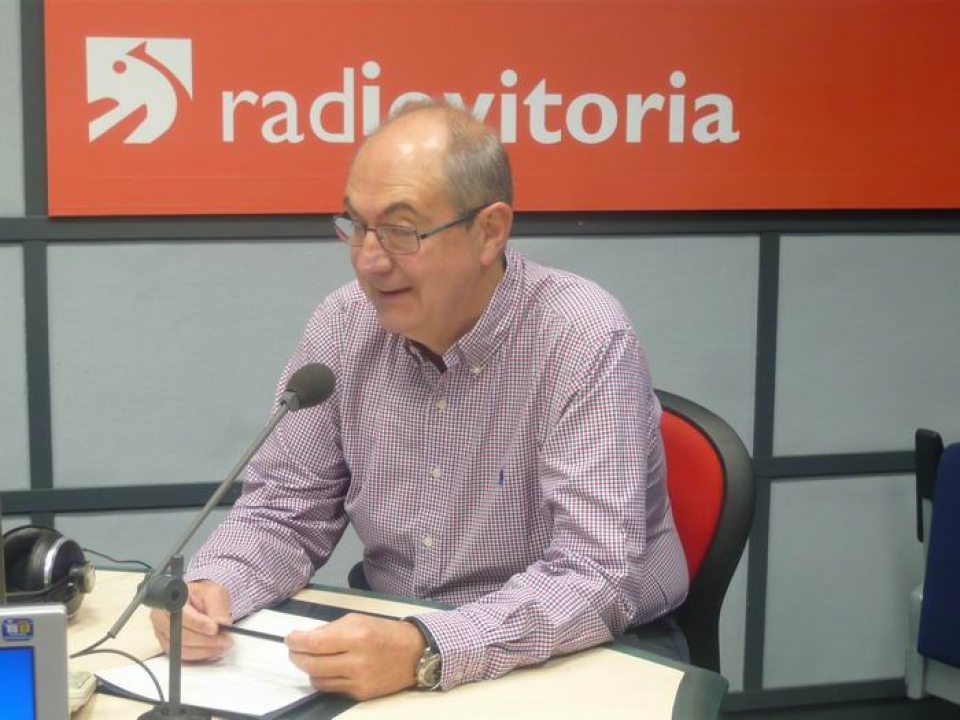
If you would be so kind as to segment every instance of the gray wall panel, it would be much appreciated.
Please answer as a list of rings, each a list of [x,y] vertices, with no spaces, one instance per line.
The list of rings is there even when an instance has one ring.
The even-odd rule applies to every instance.
[[[154,566],[162,560],[195,517],[195,511],[189,510],[154,511],[137,512],[87,513],[58,515],[55,526],[63,534],[74,539],[84,548],[108,555],[118,560],[138,560]],[[184,555],[188,562],[206,537],[226,515],[226,509],[217,508],[199,529],[195,538],[187,544]],[[119,567],[109,561],[91,555],[88,559],[99,567]]]
[[[903,677],[908,597],[922,577],[922,548],[915,538],[914,478],[901,476],[866,476],[846,479],[836,478],[780,483],[773,486],[771,512],[764,687],[780,687]]]
[[[2,529],[4,533],[8,532],[17,527],[28,525],[30,524],[30,518],[27,516],[10,516],[5,514],[2,518]]]
[[[731,691],[743,690],[743,676],[744,668],[747,598],[747,570],[749,550],[749,545],[745,550],[725,597],[720,620],[720,640],[721,672],[729,681]]]
[[[276,381],[298,341],[313,307],[330,291],[353,277],[345,247],[332,242],[266,242],[256,243],[61,244],[49,250],[51,378],[55,475],[57,486],[81,486],[220,481],[254,439],[271,411]]]
[[[940,430],[946,438],[960,438],[960,364],[956,360],[960,355],[960,236],[887,237],[813,236],[784,238],[782,247],[775,452],[780,455],[817,454],[912,449],[914,429],[925,426]]]
[[[655,386],[688,397],[725,418],[736,430],[750,450],[752,445],[757,303],[758,239],[754,237],[588,237],[518,238],[515,247],[535,261],[577,273],[601,284],[621,301],[636,327],[651,366]]]
[[[0,217],[19,217],[25,214],[23,163],[22,102],[20,23],[20,0],[0,0]]]
[[[23,255],[20,245],[0,245],[0,459],[0,489],[26,489],[29,485],[29,459],[24,326]]]

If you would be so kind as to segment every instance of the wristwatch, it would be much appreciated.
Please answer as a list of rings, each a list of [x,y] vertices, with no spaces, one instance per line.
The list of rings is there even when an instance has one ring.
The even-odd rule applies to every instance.
[[[442,677],[442,659],[431,632],[422,622],[415,617],[407,617],[402,619],[416,626],[423,636],[426,646],[417,664],[415,672],[417,690],[435,690],[439,688]]]
[[[440,654],[431,646],[427,645],[417,664],[416,672],[417,688],[423,690],[435,690],[439,688],[441,682],[442,672],[442,660]]]

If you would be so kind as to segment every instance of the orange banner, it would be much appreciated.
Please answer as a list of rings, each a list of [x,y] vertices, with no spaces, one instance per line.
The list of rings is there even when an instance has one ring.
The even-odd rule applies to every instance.
[[[519,210],[647,210],[960,208],[960,40],[960,4],[952,0],[723,0],[454,1],[450,0],[45,0],[45,22],[49,200],[50,215],[305,213],[340,211],[346,171],[357,144],[397,106],[420,95],[441,96],[464,106],[498,130],[512,157]]]

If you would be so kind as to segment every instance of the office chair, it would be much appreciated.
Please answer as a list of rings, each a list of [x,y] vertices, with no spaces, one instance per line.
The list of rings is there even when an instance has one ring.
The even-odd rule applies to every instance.
[[[661,428],[667,463],[667,484],[675,522],[688,565],[690,587],[687,598],[674,614],[688,641],[692,664],[720,673],[719,642],[719,619],[724,596],[742,555],[752,524],[755,501],[755,488],[752,461],[737,433],[721,418],[700,405],[669,392],[657,390],[656,394],[663,408]]]
[[[918,699],[929,694],[960,704],[960,557],[960,534],[957,530],[960,519],[960,441],[945,448],[940,435],[932,430],[918,429],[915,436],[915,446],[917,494],[917,539],[924,544],[925,570],[923,582],[911,593],[905,671],[908,698]]]
[[[688,641],[692,665],[719,672],[719,617],[724,596],[741,557],[751,527],[755,501],[755,491],[752,461],[736,432],[721,418],[698,404],[671,393],[657,390],[656,394],[663,408],[661,427],[667,463],[667,485],[675,521],[687,562],[690,581],[689,595],[674,615]],[[357,563],[349,570],[348,585],[356,589],[369,589],[361,563]]]

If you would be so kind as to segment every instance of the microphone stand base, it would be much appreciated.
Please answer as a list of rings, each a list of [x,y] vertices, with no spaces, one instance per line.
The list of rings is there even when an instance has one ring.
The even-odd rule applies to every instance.
[[[154,708],[139,716],[138,720],[168,720],[175,718],[185,720],[211,720],[212,716],[210,712],[202,709],[187,707],[181,707],[176,714],[171,714],[171,708],[165,703],[164,703],[154,707]]]

